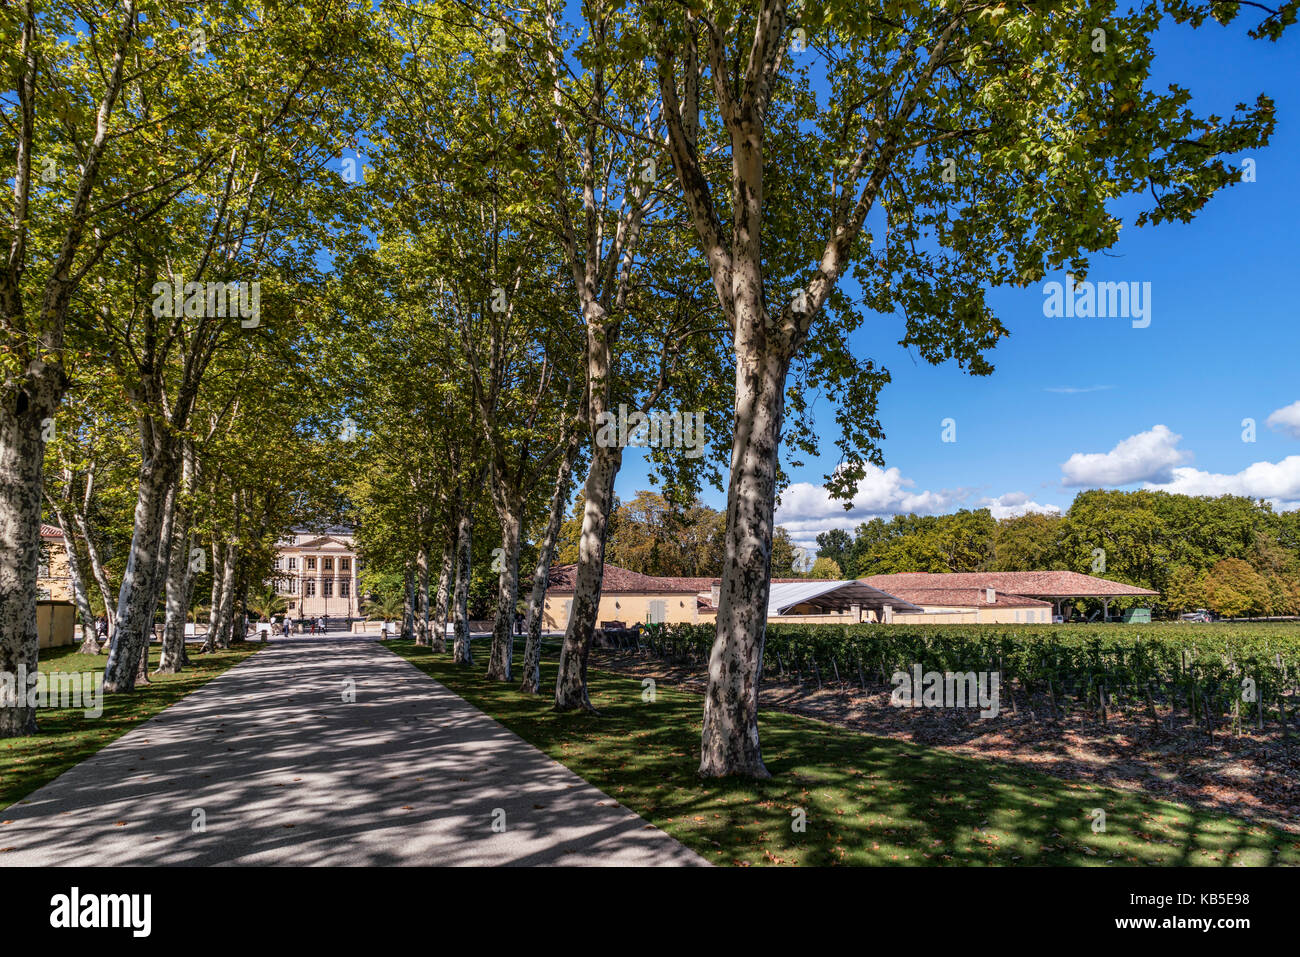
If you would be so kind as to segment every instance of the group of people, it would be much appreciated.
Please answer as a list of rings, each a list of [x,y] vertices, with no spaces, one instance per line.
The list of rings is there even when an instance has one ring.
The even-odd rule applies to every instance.
[[[309,620],[309,624],[302,624],[303,619],[299,619],[300,623],[300,632],[308,630],[309,635],[326,634],[326,621],[322,615]],[[107,643],[109,636],[109,627],[107,617],[101,614],[94,621],[94,630],[97,641],[101,644]],[[281,625],[282,634],[285,638],[289,637],[292,631],[292,619],[286,614]],[[248,619],[245,615],[245,633],[247,633]]]
[[[313,635],[326,633],[326,621],[322,615],[308,620],[310,624],[304,624],[304,619],[299,619],[300,625],[299,629],[300,633],[306,632]],[[283,636],[288,639],[292,630],[292,619],[287,614],[281,625]]]

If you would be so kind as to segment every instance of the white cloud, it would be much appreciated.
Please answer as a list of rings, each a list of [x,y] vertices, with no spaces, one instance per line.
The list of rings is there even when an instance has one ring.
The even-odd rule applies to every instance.
[[[1067,386],[1055,387],[1048,387],[1043,391],[1062,394],[1083,394],[1113,389],[1114,385],[1094,385],[1096,386],[1078,387],[1071,387]]]
[[[1136,434],[1118,443],[1109,453],[1075,453],[1061,466],[1065,484],[1071,486],[1121,486],[1140,481],[1159,482],[1170,481],[1176,467],[1187,459],[1187,453],[1175,448],[1181,437],[1159,423],[1148,431]]]
[[[1210,496],[1229,494],[1269,500],[1277,508],[1287,510],[1300,506],[1300,455],[1292,455],[1276,463],[1263,461],[1254,463],[1239,472],[1231,474],[1213,473],[1187,467],[1174,468],[1171,481],[1163,483],[1145,483],[1148,488],[1189,495]]]
[[[913,491],[914,481],[903,477],[898,467],[884,469],[868,463],[865,475],[859,484],[850,509],[845,510],[843,502],[832,498],[822,485],[803,482],[790,484],[781,494],[781,501],[775,516],[776,524],[785,527],[795,541],[806,546],[815,546],[816,535],[832,528],[854,529],[859,523],[875,517],[915,512],[919,514],[936,514],[951,510],[955,503],[966,496],[960,491]]]
[[[1276,410],[1270,414],[1265,423],[1270,427],[1286,433],[1295,438],[1300,439],[1300,399],[1292,404]]]
[[[1054,505],[1045,505],[1031,501],[1025,492],[1010,492],[994,498],[983,498],[977,501],[977,507],[987,507],[995,519],[1002,519],[1022,516],[1028,513],[1060,514],[1061,509]]]
[[[832,499],[823,486],[805,482],[793,483],[784,490],[775,517],[776,524],[785,527],[797,544],[816,548],[816,535],[833,528],[841,528],[852,532],[858,524],[879,517],[887,518],[899,514],[944,514],[966,506],[975,489],[915,490],[915,481],[904,477],[898,468],[883,469],[869,464],[849,508],[845,510],[841,501]],[[995,518],[1004,518],[1032,512],[1059,513],[1059,507],[1032,502],[1024,492],[1011,492],[1000,496],[977,499],[973,507],[988,507]]]

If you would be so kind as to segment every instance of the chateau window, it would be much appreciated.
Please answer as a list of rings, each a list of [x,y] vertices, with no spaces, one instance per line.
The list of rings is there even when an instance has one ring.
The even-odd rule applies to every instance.
[[[350,597],[350,581],[346,579],[340,580],[340,592],[339,590],[340,597]]]
[[[277,556],[273,562],[273,570],[280,571],[282,567],[282,559]]]
[[[351,559],[348,557],[342,557],[340,560],[340,570],[348,573],[351,569]]]
[[[323,593],[323,597],[327,598],[332,597],[333,585],[333,581],[330,579],[324,579],[322,583]]]
[[[323,557],[323,571],[333,571],[333,557]]]
[[[306,579],[304,582],[304,597],[315,597],[315,579]]]
[[[305,560],[306,564],[305,566],[307,570],[312,571],[316,570],[317,565],[315,556],[308,556]]]

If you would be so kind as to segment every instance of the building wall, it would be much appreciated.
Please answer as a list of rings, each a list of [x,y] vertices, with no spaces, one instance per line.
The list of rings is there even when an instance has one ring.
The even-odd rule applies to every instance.
[[[37,619],[38,643],[40,648],[60,647],[72,644],[75,640],[75,607],[70,601],[42,601],[37,602]]]
[[[695,594],[629,594],[602,595],[597,622],[620,620],[629,626],[650,621],[650,601],[664,601],[664,621],[672,623],[712,623],[716,621],[716,611],[699,611]],[[1012,607],[924,606],[925,613],[892,612],[892,624],[990,624],[1051,623],[1051,607],[1016,608]],[[827,613],[817,613],[813,606],[795,606],[784,615],[768,617],[769,623],[804,624],[846,624],[877,620],[874,611]],[[552,593],[547,596],[544,611],[543,630],[560,631],[567,627],[571,593]]]
[[[788,614],[777,616],[771,616],[766,620],[771,624],[850,624],[859,623],[864,620],[860,614],[856,615],[851,612],[833,613],[799,613],[796,609],[792,609]]]
[[[652,603],[662,602],[662,616],[659,620],[670,623],[694,623],[700,621],[696,593],[643,593],[618,593],[601,596],[596,626],[605,621],[621,621],[629,626],[652,621]],[[543,611],[543,630],[563,631],[567,626],[573,593],[548,593]]]
[[[37,585],[38,598],[60,601],[72,601],[74,597],[66,550],[62,539],[43,538]]]
[[[313,546],[313,541],[323,536],[307,535],[294,535],[294,541],[282,543],[277,552],[275,571],[275,587],[289,605],[287,613],[290,618],[341,617],[355,617],[359,615],[359,583],[356,551],[352,547],[352,535],[328,535],[332,540]]]
[[[1013,607],[923,606],[926,613],[895,613],[892,621],[897,624],[988,624],[1051,623],[1052,609],[1048,607],[1017,608]]]

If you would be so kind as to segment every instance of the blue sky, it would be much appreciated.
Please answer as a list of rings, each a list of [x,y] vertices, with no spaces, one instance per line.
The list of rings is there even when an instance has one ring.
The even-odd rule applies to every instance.
[[[806,545],[827,526],[851,527],[865,518],[910,511],[941,512],[993,503],[1001,516],[1029,508],[1066,509],[1079,488],[1156,486],[1199,494],[1230,492],[1267,498],[1284,508],[1300,506],[1300,312],[1295,284],[1300,205],[1300,44],[1295,30],[1277,44],[1247,39],[1244,18],[1227,28],[1166,28],[1156,39],[1155,87],[1176,81],[1192,90],[1196,111],[1227,114],[1264,91],[1274,98],[1279,122],[1270,146],[1254,155],[1257,179],[1220,193],[1192,223],[1125,229],[1109,256],[1094,260],[1089,280],[1151,282],[1151,323],[1135,329],[1127,318],[1044,318],[1042,286],[993,292],[990,300],[1011,334],[990,356],[997,370],[985,379],[967,376],[953,365],[933,367],[896,345],[902,324],[888,316],[867,320],[853,345],[886,364],[894,377],[881,396],[885,471],[869,475],[851,512],[829,501],[819,486],[837,458],[829,440],[818,458],[795,470],[776,518]],[[616,487],[624,499],[649,486],[643,461],[630,448]],[[725,507],[725,493],[708,488],[703,497],[711,506]],[[945,418],[956,421],[956,442],[941,442]],[[1256,442],[1242,441],[1244,418],[1256,420]],[[822,403],[817,422],[834,426],[829,408]]]

